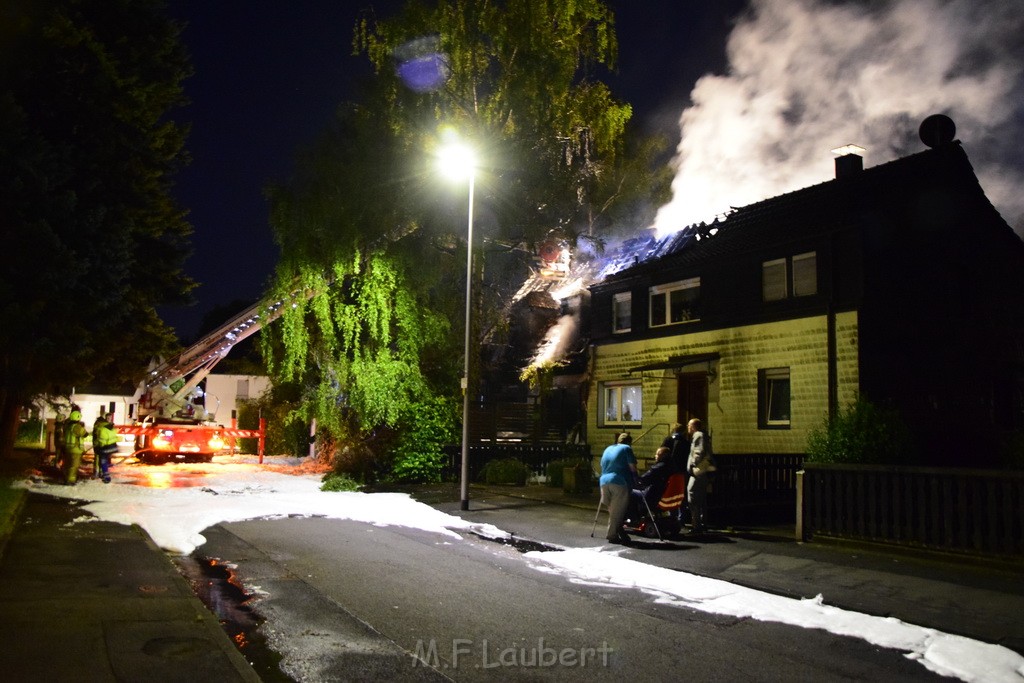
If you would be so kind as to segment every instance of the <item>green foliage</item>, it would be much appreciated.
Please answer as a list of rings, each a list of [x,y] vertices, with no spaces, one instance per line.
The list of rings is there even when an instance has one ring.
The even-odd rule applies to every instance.
[[[564,474],[563,470],[568,467],[577,467],[581,465],[587,465],[584,461],[578,458],[564,458],[549,462],[546,467],[546,471],[547,485],[556,488],[562,488],[564,481]]]
[[[37,418],[33,418],[28,420],[20,422],[18,428],[15,444],[18,447],[31,447],[42,446],[45,438],[43,427],[43,422]]]
[[[321,491],[334,491],[338,492],[353,491],[358,491],[361,485],[345,473],[335,472],[326,473],[322,479]]]
[[[377,71],[358,101],[341,105],[330,128],[299,156],[289,184],[270,187],[271,224],[282,251],[271,295],[293,303],[261,337],[264,357],[276,382],[293,382],[303,388],[302,404],[293,413],[307,422],[315,417],[322,437],[336,448],[335,455],[363,475],[373,469],[356,463],[372,456],[381,472],[399,480],[433,480],[441,459],[437,443],[450,437],[446,420],[412,445],[407,415],[458,392],[463,334],[449,322],[462,320],[465,284],[466,185],[448,190],[435,168],[435,151],[448,126],[475,145],[484,163],[475,177],[476,228],[494,244],[508,245],[511,253],[527,254],[553,231],[571,241],[631,215],[646,226],[653,217],[650,197],[667,190],[670,177],[650,171],[657,143],[627,139],[626,128],[632,114],[630,106],[617,100],[599,77],[613,69],[618,52],[611,12],[602,0],[550,3],[478,0],[432,3],[411,1],[396,18],[380,21],[370,13],[357,25],[352,48],[369,59]],[[451,78],[434,93],[414,93],[400,82],[394,70],[395,48],[423,35],[436,35],[451,65]],[[497,326],[529,263],[504,269],[476,258],[475,341]],[[478,373],[471,358],[470,386]],[[495,274],[514,273],[520,278],[499,279]]]
[[[896,409],[878,405],[861,396],[838,415],[831,423],[827,421],[809,434],[806,457],[808,462],[865,464],[912,464],[915,459],[915,451],[908,428]]]
[[[273,385],[271,389],[258,399],[240,401],[238,408],[238,427],[242,429],[258,429],[261,416],[266,419],[266,433],[265,454],[288,455],[299,457],[307,455],[309,450],[308,441],[309,426],[297,413],[300,403],[295,387],[287,385]],[[258,439],[239,439],[239,447],[242,453],[254,454],[258,452]]]
[[[319,429],[334,437],[348,435],[350,425],[367,432],[379,427],[395,428],[412,407],[432,399],[431,384],[420,359],[429,348],[444,342],[449,323],[429,306],[429,297],[417,297],[417,290],[407,284],[401,258],[382,251],[365,253],[365,259],[347,269],[336,265],[334,283],[310,276],[306,280],[317,294],[285,310],[279,325],[264,337],[270,340],[265,347],[278,380],[297,382],[305,387],[307,417],[316,417]]]
[[[426,121],[457,127],[486,155],[487,175],[478,187],[489,205],[499,206],[511,233],[532,242],[543,238],[554,225],[574,239],[580,231],[592,232],[599,217],[628,199],[636,206],[637,197],[629,188],[651,188],[646,177],[624,172],[626,127],[632,115],[631,105],[618,101],[600,78],[615,69],[618,48],[612,13],[603,0],[579,0],[569,3],[538,3],[527,0],[472,0],[465,2],[409,3],[402,15],[382,21],[369,14],[356,26],[354,48],[368,57],[376,69],[381,104],[392,112],[391,123],[396,134],[413,141],[418,137],[437,135]],[[419,36],[436,34],[452,69],[445,87],[427,95],[410,92],[393,71],[395,49]],[[632,150],[648,149],[643,143]],[[415,149],[425,149],[426,139]]]
[[[531,390],[535,391],[542,395],[551,389],[555,369],[564,365],[564,363],[559,361],[549,359],[538,363],[529,365],[521,372],[519,377],[520,381],[527,383]]]
[[[12,447],[18,408],[46,392],[65,394],[94,380],[138,382],[151,358],[171,351],[176,343],[173,333],[158,317],[155,306],[185,302],[194,283],[183,273],[190,228],[171,194],[173,173],[187,160],[183,147],[186,130],[168,115],[184,103],[182,81],[191,71],[179,37],[181,27],[169,20],[159,0],[43,0],[5,4],[0,29],[0,174],[0,210],[4,223],[4,267],[0,272],[0,298],[5,325],[0,330],[0,432],[5,450]]]
[[[442,398],[422,404],[412,410],[405,429],[401,432],[392,464],[390,477],[394,482],[409,483],[434,483],[440,481],[445,458],[442,448],[456,439],[457,411],[455,401],[450,398]]]
[[[529,466],[515,458],[491,460],[482,468],[481,477],[487,484],[515,485],[520,486],[525,485],[531,474]]]

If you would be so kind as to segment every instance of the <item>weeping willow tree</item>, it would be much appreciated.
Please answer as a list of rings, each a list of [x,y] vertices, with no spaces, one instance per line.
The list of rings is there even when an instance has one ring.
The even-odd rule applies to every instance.
[[[649,185],[651,172],[623,151],[630,106],[617,101],[597,76],[614,66],[617,51],[612,14],[601,1],[467,0],[432,3],[413,1],[396,18],[381,20],[366,14],[356,26],[353,47],[372,62],[376,74],[358,101],[341,106],[333,126],[299,159],[296,176],[287,184],[271,188],[272,224],[283,254],[272,285],[277,295],[289,301],[279,322],[264,334],[266,356],[276,381],[301,384],[305,400],[295,418],[317,421],[319,433],[340,446],[365,474],[369,463],[424,478],[423,469],[403,459],[410,453],[428,460],[439,444],[454,441],[461,360],[465,249],[465,194],[441,185],[432,156],[444,130],[454,130],[475,146],[484,163],[477,177],[478,226],[490,243],[531,247],[553,233],[569,241],[593,234]],[[430,60],[441,77],[431,88],[410,87],[401,69],[409,58]],[[484,288],[500,299],[502,286]],[[400,461],[385,463],[395,452]]]

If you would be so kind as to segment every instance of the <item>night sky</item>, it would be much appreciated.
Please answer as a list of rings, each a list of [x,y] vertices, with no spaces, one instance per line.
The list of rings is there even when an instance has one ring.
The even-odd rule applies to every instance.
[[[294,2],[257,2],[242,0],[169,0],[169,10],[174,17],[188,23],[183,35],[196,72],[184,85],[191,103],[179,116],[192,124],[187,146],[193,161],[178,177],[176,195],[194,228],[194,253],[185,268],[200,283],[194,307],[161,310],[162,315],[186,341],[195,336],[204,314],[239,300],[258,300],[276,264],[277,252],[268,223],[268,206],[262,193],[266,183],[287,180],[297,149],[313,140],[330,119],[337,104],[349,97],[354,83],[372,73],[365,58],[351,56],[351,30],[362,7],[371,6],[382,16],[388,16],[403,3],[395,0],[298,0]],[[634,105],[636,123],[648,131],[659,130],[673,140],[679,138],[678,119],[695,80],[708,69],[720,68],[732,16],[745,4],[739,1],[683,2],[676,0],[621,0],[613,3],[620,40],[619,72],[611,83],[616,95]]]

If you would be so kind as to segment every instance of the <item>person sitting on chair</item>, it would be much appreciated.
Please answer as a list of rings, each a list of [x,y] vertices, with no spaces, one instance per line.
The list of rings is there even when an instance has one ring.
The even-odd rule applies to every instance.
[[[669,478],[675,471],[670,461],[671,451],[668,447],[660,447],[656,452],[656,460],[649,470],[639,477],[639,486],[631,490],[630,507],[627,518],[633,522],[639,521],[649,508],[654,511],[664,492]],[[642,503],[645,499],[647,503],[647,507]]]

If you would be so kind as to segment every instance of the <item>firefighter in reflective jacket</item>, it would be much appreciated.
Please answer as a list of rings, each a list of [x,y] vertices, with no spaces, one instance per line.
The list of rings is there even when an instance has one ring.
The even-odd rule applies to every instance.
[[[110,458],[117,450],[118,435],[112,423],[112,414],[101,415],[97,419],[93,427],[93,450],[95,455],[94,466],[94,477],[102,477],[104,483],[109,483],[111,479],[109,474]]]
[[[70,414],[64,426],[64,442],[65,464],[66,469],[65,478],[67,485],[75,485],[84,449],[84,439],[88,433],[79,410],[75,409]]]

